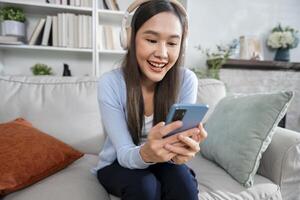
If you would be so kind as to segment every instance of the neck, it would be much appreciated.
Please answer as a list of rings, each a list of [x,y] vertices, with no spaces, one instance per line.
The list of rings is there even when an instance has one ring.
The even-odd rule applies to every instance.
[[[150,92],[150,93],[154,92],[156,84],[156,83],[149,80],[147,80],[143,79],[141,82],[141,86],[143,91]]]

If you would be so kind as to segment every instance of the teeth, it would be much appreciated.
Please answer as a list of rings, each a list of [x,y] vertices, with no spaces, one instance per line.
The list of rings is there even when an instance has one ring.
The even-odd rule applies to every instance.
[[[164,63],[160,64],[151,62],[149,63],[154,66],[159,68],[163,68],[166,64],[162,64]]]

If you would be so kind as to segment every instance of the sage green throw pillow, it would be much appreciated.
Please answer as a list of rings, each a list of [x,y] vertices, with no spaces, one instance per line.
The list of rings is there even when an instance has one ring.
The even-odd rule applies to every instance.
[[[263,153],[270,143],[276,126],[285,114],[293,96],[293,92],[277,92],[279,93],[263,94],[240,95],[226,97],[221,100],[217,105],[214,111],[205,125],[205,128],[208,134],[207,138],[201,145],[201,152],[204,157],[215,162],[223,168],[236,180],[246,187],[249,187],[253,185],[253,178],[257,171]]]

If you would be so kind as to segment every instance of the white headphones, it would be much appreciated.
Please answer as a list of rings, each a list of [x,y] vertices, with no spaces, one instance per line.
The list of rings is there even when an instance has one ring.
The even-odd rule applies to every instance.
[[[127,25],[127,21],[131,12],[132,12],[142,4],[146,2],[152,1],[150,0],[136,0],[131,4],[130,4],[126,11],[123,17],[121,26],[120,39],[121,45],[124,50],[126,50],[129,48],[130,44],[131,32],[132,31],[130,25]],[[184,7],[176,0],[169,0],[169,2],[170,2],[177,6],[177,7],[181,13],[185,18],[184,34],[185,36],[187,35],[188,27],[188,18],[187,13]],[[185,40],[185,38],[182,39]]]

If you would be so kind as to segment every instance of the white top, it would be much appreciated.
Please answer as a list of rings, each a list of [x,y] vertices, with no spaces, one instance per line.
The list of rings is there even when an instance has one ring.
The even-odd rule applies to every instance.
[[[149,116],[144,116],[144,124],[142,128],[142,133],[140,141],[140,144],[142,144],[146,142],[147,138],[148,135],[151,128],[152,128],[153,120],[153,114]]]

